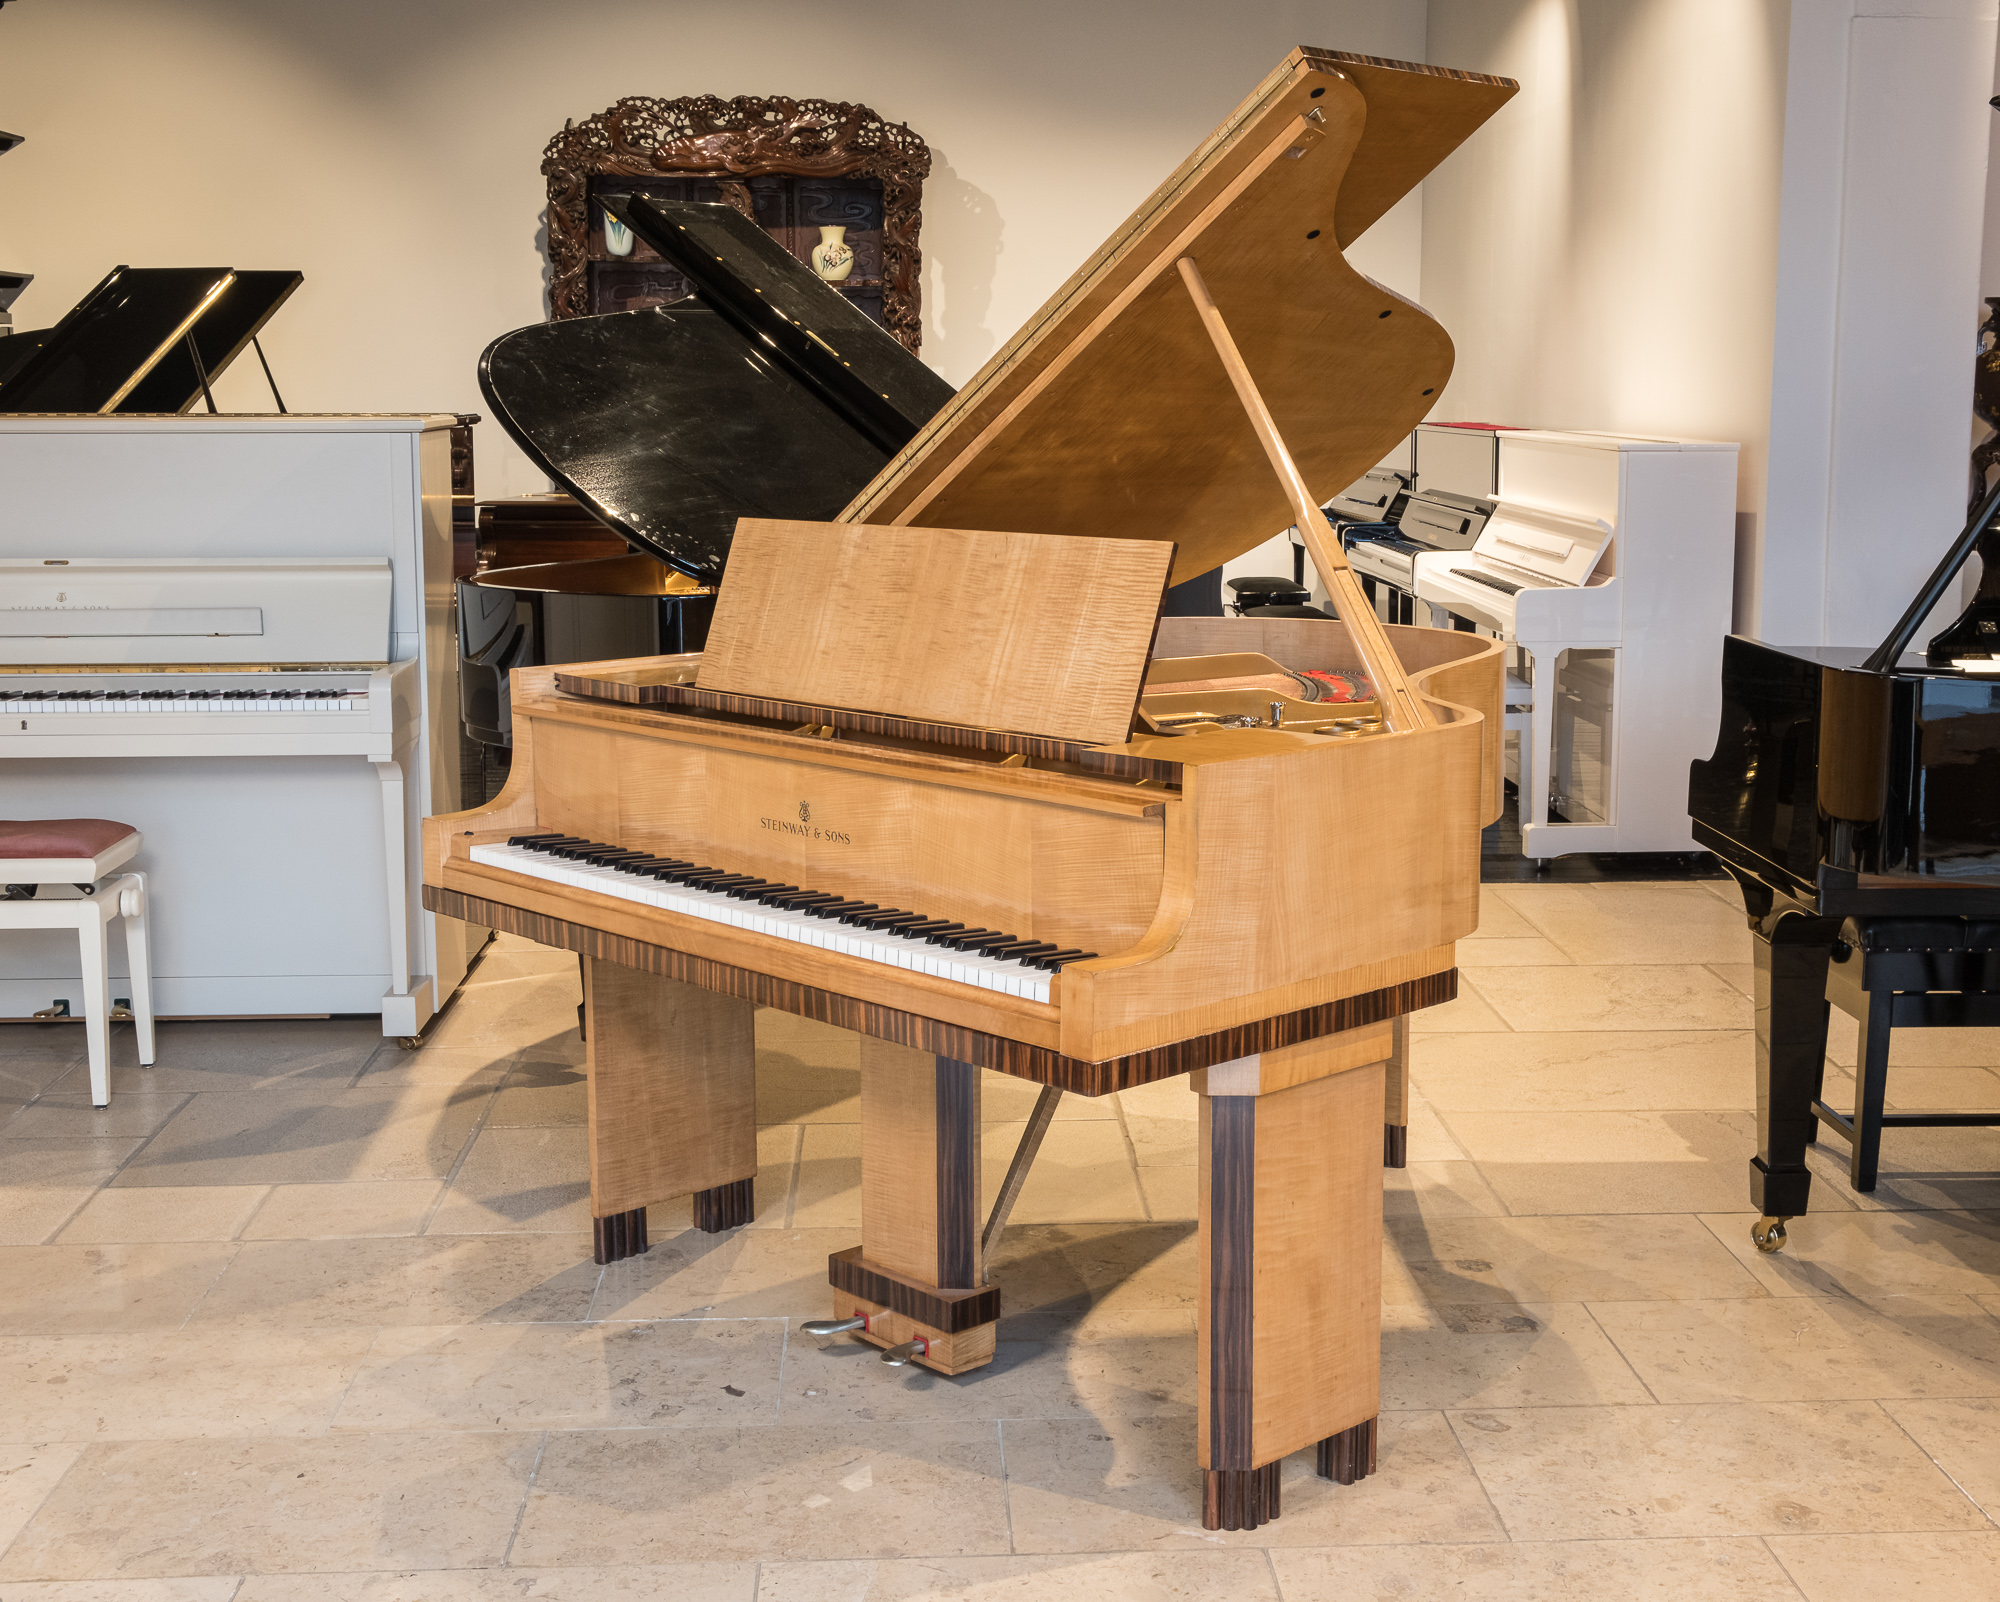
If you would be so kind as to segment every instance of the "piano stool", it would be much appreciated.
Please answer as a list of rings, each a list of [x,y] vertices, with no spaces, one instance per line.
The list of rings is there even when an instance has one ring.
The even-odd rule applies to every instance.
[[[1872,917],[1847,919],[1828,965],[1825,1001],[1856,1019],[1858,1031],[1854,1111],[1850,1117],[1830,1108],[1816,1086],[1812,1105],[1817,1118],[1851,1144],[1850,1181],[1855,1192],[1872,1192],[1877,1185],[1882,1131],[1886,1127],[2000,1127],[2000,1114],[1963,1112],[1884,1113],[1892,1029],[1899,1027],[2000,1027],[2000,921],[1966,917]]]
[[[0,821],[0,882],[6,886],[0,902],[0,929],[74,929],[80,943],[83,997],[92,1105],[101,1108],[109,1104],[108,1026],[111,1019],[108,965],[108,929],[113,918],[123,918],[131,979],[132,1017],[136,1024],[141,1065],[151,1065],[156,1054],[148,937],[146,876],[141,870],[106,876],[136,855],[144,839],[132,826],[98,818],[24,821]],[[37,892],[47,885],[73,886],[82,893],[45,899]]]

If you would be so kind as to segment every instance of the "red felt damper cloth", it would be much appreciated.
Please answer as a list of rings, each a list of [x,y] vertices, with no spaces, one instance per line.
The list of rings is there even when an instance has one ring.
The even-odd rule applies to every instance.
[[[1355,672],[1333,672],[1322,670],[1299,670],[1301,677],[1311,680],[1320,688],[1320,701],[1330,703],[1363,702],[1375,699],[1375,691],[1367,675]]]
[[[87,818],[19,821],[0,820],[0,859],[91,858],[136,832],[132,825],[102,819]]]

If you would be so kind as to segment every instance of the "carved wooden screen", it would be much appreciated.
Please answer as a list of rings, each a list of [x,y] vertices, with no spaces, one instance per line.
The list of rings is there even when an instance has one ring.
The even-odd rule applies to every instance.
[[[567,125],[546,147],[542,170],[548,181],[548,247],[552,266],[551,313],[559,318],[659,304],[686,293],[685,281],[641,243],[622,259],[609,253],[598,196],[639,190],[669,199],[726,202],[767,229],[801,260],[809,260],[823,223],[846,226],[856,265],[840,291],[876,318],[913,354],[920,346],[921,188],[930,168],[929,148],[906,126],[888,122],[864,106],[809,99],[701,96],[670,100],[629,96],[595,117]]]

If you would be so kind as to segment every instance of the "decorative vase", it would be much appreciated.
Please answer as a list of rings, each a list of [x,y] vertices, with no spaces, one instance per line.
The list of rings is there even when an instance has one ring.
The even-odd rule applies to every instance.
[[[818,276],[829,283],[844,281],[851,274],[854,264],[854,251],[844,241],[845,225],[824,225],[820,227],[821,242],[811,253],[811,263]]]
[[[635,237],[632,231],[607,210],[604,215],[605,244],[608,254],[615,257],[628,257],[634,248]]]

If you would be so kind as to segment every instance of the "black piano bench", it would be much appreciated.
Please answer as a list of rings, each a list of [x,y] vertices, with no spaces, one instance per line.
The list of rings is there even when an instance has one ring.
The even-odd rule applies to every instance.
[[[1849,918],[1827,969],[1826,1002],[1857,1019],[1858,1033],[1854,1113],[1850,1117],[1832,1109],[1817,1091],[1812,1105],[1819,1120],[1851,1144],[1850,1183],[1857,1192],[1872,1192],[1877,1186],[1882,1131],[1886,1127],[2000,1127],[2000,1113],[1958,1112],[1884,1113],[1892,1029],[1915,1027],[2000,1027],[2000,921],[1960,917],[1894,918]]]

